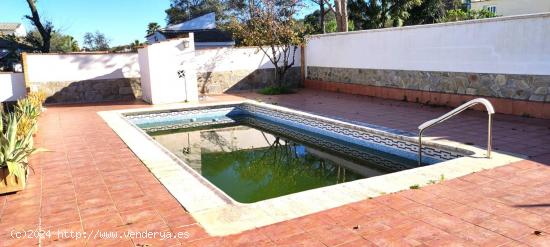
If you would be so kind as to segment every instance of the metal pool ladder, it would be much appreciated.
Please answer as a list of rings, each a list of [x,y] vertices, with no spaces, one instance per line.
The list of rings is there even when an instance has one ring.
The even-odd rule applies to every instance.
[[[422,135],[425,129],[429,128],[446,120],[477,104],[482,104],[485,106],[488,113],[488,127],[487,154],[487,158],[491,158],[492,129],[492,116],[495,112],[493,107],[491,103],[487,99],[483,98],[478,98],[469,101],[457,107],[451,111],[435,119],[430,120],[425,122],[418,127],[419,131],[419,137],[418,160],[418,164],[421,165],[422,157]]]

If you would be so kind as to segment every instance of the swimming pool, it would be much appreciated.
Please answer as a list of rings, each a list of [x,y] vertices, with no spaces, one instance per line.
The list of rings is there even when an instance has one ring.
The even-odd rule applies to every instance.
[[[492,159],[485,159],[485,150],[439,138],[424,141],[422,166],[417,164],[417,138],[415,134],[365,123],[348,121],[253,101],[242,101],[231,103],[196,105],[176,105],[139,109],[99,112],[101,116],[139,158],[150,171],[197,221],[212,235],[222,236],[291,219],[381,195],[428,184],[444,179],[451,179],[484,169],[492,168],[520,160],[516,157],[496,152]]]
[[[303,116],[250,104],[233,105],[165,112],[157,112],[135,115],[126,115],[127,119],[143,130],[156,141],[180,160],[180,165],[191,168],[234,200],[241,203],[251,203],[303,191],[424,166],[463,156],[462,152],[431,148],[425,148],[426,157],[423,164],[419,165],[416,159],[417,146],[402,140],[394,139],[358,128],[321,118]]]

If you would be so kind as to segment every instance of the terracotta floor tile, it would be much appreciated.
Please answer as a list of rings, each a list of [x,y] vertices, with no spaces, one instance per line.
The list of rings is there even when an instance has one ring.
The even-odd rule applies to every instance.
[[[118,211],[114,205],[113,203],[113,205],[109,205],[98,207],[93,207],[81,209],[79,210],[80,212],[81,219],[85,220],[91,218],[96,218],[103,217],[117,213]]]
[[[359,239],[342,244],[336,246],[341,247],[373,247],[378,246],[373,243],[365,239],[361,238],[362,239]]]
[[[519,241],[526,244],[530,246],[539,246],[541,247],[546,246],[550,246],[550,232],[542,232],[544,233],[536,234],[532,233],[525,236],[520,239]]]
[[[313,247],[323,247],[327,246],[318,240],[313,238],[306,232],[295,235],[294,235],[274,241],[275,246],[294,246]]]
[[[122,217],[118,214],[109,214],[111,215],[93,218],[85,219],[82,222],[84,230],[89,232],[94,231],[100,230],[109,229],[120,227],[126,225],[121,218]]]
[[[272,225],[266,226],[258,229],[259,233],[263,234],[273,241],[275,241],[279,239],[302,233],[306,230],[304,229],[303,229],[296,224],[290,221],[286,221],[286,222],[279,223]]]
[[[266,235],[262,234],[259,234],[257,231],[253,230],[249,230],[239,234],[237,234],[226,236],[220,239],[221,243],[219,243],[220,245],[229,246],[239,246],[250,245],[252,246],[257,244],[266,243],[272,243],[271,239],[269,239]],[[297,235],[292,235],[295,236]]]
[[[215,247],[226,246],[230,246],[229,243],[223,241],[222,238],[218,237],[208,237],[210,238],[206,238],[190,242],[185,245],[185,246],[194,247]]]
[[[162,219],[155,209],[151,208],[140,208],[142,209],[137,209],[126,211],[119,212],[122,218],[124,224],[131,224],[141,222],[155,221],[162,220]]]
[[[493,214],[467,206],[462,206],[455,208],[455,210],[451,212],[450,213],[450,214],[470,223],[477,225],[493,216]]]
[[[529,234],[534,232],[536,230],[528,226],[512,220],[502,217],[498,216],[494,216],[480,223],[479,226],[500,234],[509,238],[517,240],[521,237]]]
[[[454,235],[458,237],[464,241],[468,243],[473,245],[490,246],[498,246],[513,241],[512,239],[503,236],[499,234],[478,226],[469,226],[471,227],[460,228]]]
[[[350,229],[336,225],[332,226],[328,226],[326,227],[316,228],[312,231],[308,231],[308,233],[313,239],[318,240],[324,244],[328,246],[334,246],[357,240],[357,239],[361,239],[361,236]]]
[[[39,246],[39,240],[36,238],[25,238],[23,237],[19,238],[17,237],[13,237],[8,234],[9,235],[0,235],[0,246],[3,247],[24,246]]]
[[[209,237],[208,233],[198,224],[192,224],[194,225],[189,225],[181,227],[176,228],[172,230],[173,233],[180,236],[185,236],[182,238],[177,239],[184,244],[194,241]]]

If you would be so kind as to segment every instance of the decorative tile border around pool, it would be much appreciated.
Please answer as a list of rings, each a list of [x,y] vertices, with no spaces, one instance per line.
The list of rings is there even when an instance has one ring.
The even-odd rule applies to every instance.
[[[412,185],[424,185],[440,179],[442,175],[447,179],[463,176],[473,172],[505,165],[523,159],[517,157],[493,151],[493,157],[489,159],[485,158],[485,150],[446,140],[429,140],[424,144],[433,151],[443,150],[445,154],[426,151],[426,155],[445,161],[431,165],[306,191],[249,204],[238,203],[186,165],[181,166],[181,160],[157,143],[135,124],[145,117],[150,119],[172,117],[175,122],[192,115],[181,113],[224,111],[228,113],[232,111],[246,111],[251,114],[257,114],[269,118],[285,116],[277,120],[302,128],[307,125],[313,131],[332,131],[335,138],[345,137],[355,142],[374,141],[383,146],[396,145],[409,149],[408,153],[414,153],[417,139],[401,132],[385,128],[380,129],[373,126],[367,127],[352,123],[272,105],[250,101],[215,104],[191,105],[178,104],[140,109],[99,112],[99,114],[181,204],[212,235],[222,236],[295,218],[384,194],[408,189]],[[315,119],[314,124],[307,120]]]

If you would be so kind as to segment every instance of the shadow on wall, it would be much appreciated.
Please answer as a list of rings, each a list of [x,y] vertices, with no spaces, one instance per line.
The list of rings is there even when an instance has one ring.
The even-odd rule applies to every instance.
[[[112,78],[113,76],[122,74],[122,69],[117,69],[111,73],[86,80],[69,82],[58,82],[34,83],[33,86],[36,89],[42,90],[46,92],[48,96],[45,103],[85,103],[111,101],[130,101],[142,98],[141,97],[141,89],[140,78],[127,78],[103,79],[104,78]]]
[[[129,53],[123,53],[119,54],[113,53],[107,53],[103,54],[93,54],[73,55],[67,54],[69,55],[61,55],[61,60],[68,60],[72,63],[78,63],[78,69],[81,70],[93,69],[93,65],[101,64],[103,69],[113,69],[117,65],[115,59],[117,56],[134,55],[136,56],[126,62],[123,68],[127,68],[127,70],[131,70],[132,66],[138,64],[138,57],[136,52],[135,54]],[[123,70],[120,70],[120,77],[124,76]]]
[[[200,94],[220,94],[233,91],[252,91],[276,84],[275,80],[276,76],[275,70],[269,59],[260,49],[248,48],[234,48],[230,49],[223,48],[219,49],[207,49],[197,51],[194,62],[198,65],[197,80],[198,88]],[[285,76],[285,85],[289,87],[299,87],[303,85],[301,81],[301,71],[299,66],[290,69]]]
[[[197,80],[200,94],[222,94],[227,92],[246,91],[254,91],[268,86],[272,86],[276,85],[275,78],[275,71],[274,67],[269,69],[258,69],[253,71],[247,70],[222,71],[212,72],[199,72],[197,75]],[[284,81],[284,85],[293,88],[297,88],[303,86],[301,79],[301,72],[300,67],[293,67],[287,71]]]

